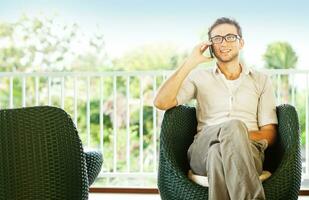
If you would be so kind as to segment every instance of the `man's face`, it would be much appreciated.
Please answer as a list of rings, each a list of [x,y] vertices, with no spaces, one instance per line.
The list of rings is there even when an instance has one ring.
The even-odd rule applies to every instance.
[[[218,44],[213,43],[213,50],[216,57],[219,61],[224,62],[229,62],[237,58],[239,54],[240,49],[244,48],[243,47],[244,43],[243,39],[239,38],[234,41],[229,41],[229,42],[224,39],[223,38],[222,43],[218,43]],[[211,35],[211,39],[215,36],[225,36],[229,34],[238,35],[237,30],[237,29],[234,25],[226,24],[222,24],[217,26],[212,30]]]

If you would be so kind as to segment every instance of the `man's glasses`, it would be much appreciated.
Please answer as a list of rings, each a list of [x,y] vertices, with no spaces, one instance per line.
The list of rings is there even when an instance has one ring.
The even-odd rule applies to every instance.
[[[234,42],[238,39],[240,39],[240,36],[233,34],[228,34],[224,36],[220,36],[218,35],[213,37],[209,40],[214,44],[221,44],[223,41],[224,38],[227,42]]]

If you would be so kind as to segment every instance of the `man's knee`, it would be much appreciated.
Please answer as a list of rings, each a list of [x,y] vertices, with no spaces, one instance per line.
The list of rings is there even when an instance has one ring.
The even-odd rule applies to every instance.
[[[232,119],[224,123],[222,128],[223,134],[219,137],[222,139],[225,137],[230,138],[234,138],[237,140],[241,140],[242,138],[244,139],[248,139],[248,130],[244,122],[240,120],[236,119]]]
[[[225,123],[225,127],[230,128],[241,128],[246,127],[245,123],[241,120],[237,119],[232,119],[230,120]]]

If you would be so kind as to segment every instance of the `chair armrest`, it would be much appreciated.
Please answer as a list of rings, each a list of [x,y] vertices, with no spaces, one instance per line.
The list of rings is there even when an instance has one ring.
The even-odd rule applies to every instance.
[[[263,183],[264,187],[265,193],[268,194],[267,199],[273,199],[272,196],[276,197],[277,200],[280,196],[283,198],[290,199],[294,196],[297,197],[301,182],[301,167],[300,144],[300,131],[298,118],[297,113],[294,107],[288,104],[285,104],[277,106],[278,126],[278,132],[276,144],[273,148],[274,149],[274,154],[270,155],[273,163],[277,163],[277,166],[271,177]],[[288,191],[289,194],[282,193],[282,191]],[[288,198],[289,195],[291,198]]]

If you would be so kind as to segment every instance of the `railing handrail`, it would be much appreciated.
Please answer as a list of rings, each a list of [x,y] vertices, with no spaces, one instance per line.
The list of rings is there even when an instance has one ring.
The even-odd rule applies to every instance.
[[[96,77],[101,76],[99,77],[106,76],[137,76],[154,75],[158,76],[159,75],[163,75],[168,74],[174,71],[175,70],[139,70],[137,71],[108,71],[100,72],[90,71],[66,72],[68,71],[60,72],[0,72],[0,77],[5,77],[16,76],[20,77],[29,76],[52,76],[56,77],[73,76],[79,76]],[[268,73],[272,75],[275,74],[292,74],[305,73],[309,73],[309,70],[305,69],[266,69],[262,68],[264,69],[255,69],[259,71]]]
[[[159,70],[155,71],[115,71],[97,72],[93,72],[89,71],[85,72],[0,72],[0,77],[6,77],[15,76],[19,77],[30,76],[44,76],[42,77],[49,76],[55,77],[76,76],[96,77],[113,76],[137,76],[154,75],[158,76],[159,75],[163,75],[172,72],[172,70]]]

